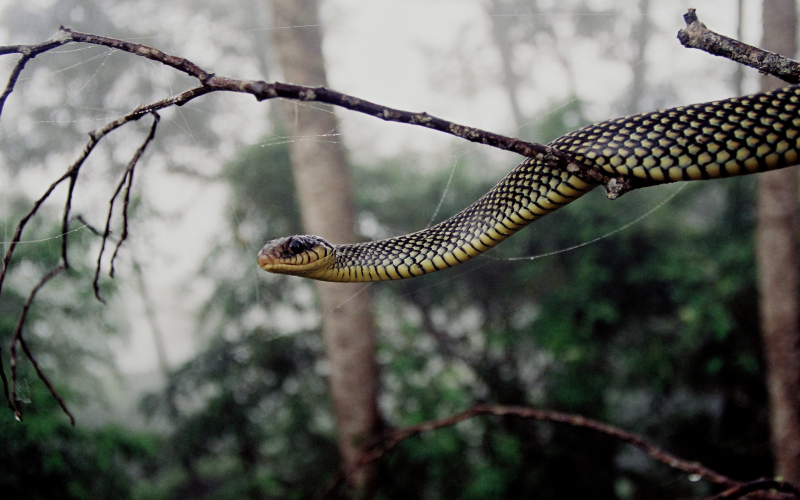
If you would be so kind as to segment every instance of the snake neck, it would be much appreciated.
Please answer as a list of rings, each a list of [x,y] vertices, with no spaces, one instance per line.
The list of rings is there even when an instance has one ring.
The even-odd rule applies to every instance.
[[[568,173],[548,167],[541,161],[528,159],[522,162],[485,195],[461,212],[446,220],[429,228],[410,234],[377,241],[335,246],[336,258],[332,266],[315,274],[314,278],[329,281],[377,281],[401,279],[421,275],[455,266],[481,254],[507,238],[528,224],[573,201],[595,187]]]

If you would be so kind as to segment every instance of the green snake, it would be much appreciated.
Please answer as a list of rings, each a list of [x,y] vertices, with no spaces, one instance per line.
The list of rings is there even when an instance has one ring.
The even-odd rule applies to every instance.
[[[774,91],[651,112],[610,120],[573,131],[551,142],[549,146],[566,154],[573,162],[606,175],[637,179],[648,185],[685,180],[713,179],[777,169],[800,164],[800,85]],[[352,244],[335,245],[318,236],[298,235],[271,240],[261,249],[257,259],[260,267],[269,272],[294,275],[326,281],[355,282],[404,279],[453,267],[488,250],[530,223],[568,204],[599,185],[562,170],[549,167],[544,160],[526,159],[476,202],[447,220],[418,232],[382,240]]]

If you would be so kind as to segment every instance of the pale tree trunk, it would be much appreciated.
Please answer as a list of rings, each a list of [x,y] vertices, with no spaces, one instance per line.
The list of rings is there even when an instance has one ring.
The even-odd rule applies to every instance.
[[[322,312],[322,328],[330,370],[329,379],[332,402],[337,423],[339,447],[345,467],[352,467],[359,455],[362,447],[376,432],[378,420],[376,397],[378,385],[373,326],[368,295],[362,292],[362,285],[319,282],[318,289]],[[325,238],[334,243],[346,243],[355,241],[351,180],[344,150],[337,133],[338,127],[336,116],[330,108],[319,111],[325,106],[315,103],[311,105],[285,103],[286,122],[294,138],[289,147],[305,231]],[[315,86],[327,86],[317,11],[317,0],[272,0],[274,25],[274,39],[284,80],[292,83]],[[357,497],[368,496],[373,475],[372,469],[362,469],[350,482]]]
[[[800,347],[798,327],[797,274],[797,173],[795,167],[758,175],[758,213],[756,250],[759,274],[761,329],[767,367],[767,387],[769,396],[771,436],[776,474],[786,480],[800,484]],[[763,36],[761,47],[791,57],[795,56],[797,20],[795,0],[763,0]],[[760,82],[764,90],[786,85],[773,77],[765,78]]]
[[[632,114],[641,112],[641,102],[646,92],[646,85],[647,65],[645,62],[646,50],[652,28],[649,15],[650,5],[650,0],[639,0],[639,17],[632,30],[632,43],[635,50],[630,62],[633,78],[625,106],[625,114]]]
[[[502,86],[506,91],[518,135],[527,122],[519,104],[518,95],[519,79],[513,68],[513,45],[508,35],[511,17],[505,14],[502,3],[498,0],[491,0],[489,7],[489,19],[492,24],[492,34],[499,52],[502,69]]]

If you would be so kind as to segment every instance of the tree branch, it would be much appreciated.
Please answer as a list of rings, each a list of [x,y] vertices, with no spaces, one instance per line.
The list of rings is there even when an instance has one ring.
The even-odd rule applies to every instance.
[[[706,500],[730,500],[743,497],[754,492],[768,492],[772,490],[789,494],[795,498],[800,498],[800,489],[791,483],[784,481],[779,481],[771,479],[759,479],[754,481],[738,484],[724,491],[719,494],[709,498]]]
[[[16,345],[19,344],[33,366],[38,376],[42,381],[70,419],[72,425],[75,426],[75,419],[54,387],[41,370],[35,358],[28,347],[23,337],[23,328],[31,305],[37,293],[48,281],[66,269],[65,265],[61,265],[48,272],[32,290],[24,303],[17,323],[13,333],[10,348],[11,390],[10,396],[6,393],[8,403],[18,421],[22,418],[16,391],[17,379],[17,362]],[[5,377],[3,373],[3,380],[5,385]]]
[[[710,30],[698,19],[695,9],[691,8],[683,17],[688,27],[679,31],[678,38],[682,45],[688,48],[696,48],[717,56],[723,57],[756,69],[762,73],[771,75],[792,84],[800,83],[800,63],[775,53],[758,48],[719,34]]]
[[[157,127],[160,117],[154,110],[152,112],[154,119],[147,136],[132,158],[127,166],[119,183],[109,202],[109,206],[105,228],[102,234],[102,241],[100,250],[98,254],[96,270],[93,282],[93,287],[96,298],[103,303],[106,302],[101,298],[99,288],[99,278],[101,270],[102,257],[108,240],[111,233],[111,225],[114,207],[116,199],[124,187],[122,232],[120,238],[116,243],[115,249],[111,259],[109,275],[114,277],[114,263],[119,250],[121,246],[128,236],[128,212],[131,189],[136,165],[149,144],[154,138]],[[65,212],[65,221],[68,215]]]
[[[263,81],[237,79],[213,74],[204,70],[189,60],[171,55],[149,46],[96,35],[76,32],[62,26],[54,39],[34,46],[18,46],[0,47],[0,55],[8,53],[38,54],[69,42],[79,42],[99,45],[123,51],[159,62],[198,79],[201,85],[179,95],[139,107],[133,112],[142,114],[174,105],[182,105],[199,96],[218,91],[228,91],[252,94],[259,101],[277,98],[283,98],[308,102],[320,102],[362,113],[384,120],[423,126],[473,142],[483,144],[545,161],[554,168],[566,169],[588,181],[605,185],[610,198],[616,198],[633,187],[629,179],[613,177],[587,168],[582,164],[572,163],[568,155],[544,145],[529,142],[448,121],[422,112],[409,112],[381,105],[322,87],[311,87],[278,82],[270,83]]]
[[[687,461],[659,448],[637,434],[578,415],[516,406],[493,406],[479,405],[461,413],[439,420],[425,422],[421,424],[390,432],[377,443],[365,450],[354,468],[339,473],[327,490],[323,498],[331,497],[334,491],[352,474],[359,468],[377,461],[404,441],[422,433],[453,426],[461,422],[481,415],[508,416],[563,424],[578,428],[583,428],[606,435],[642,450],[655,460],[685,473],[698,476],[712,483],[721,485],[731,489],[741,487],[742,483],[710,469],[697,462]]]
[[[17,413],[16,408],[12,401],[9,390],[9,384],[2,361],[2,357],[0,355],[0,378],[2,381],[4,396],[7,402],[8,407],[18,420],[22,417]],[[2,353],[2,349],[0,346],[0,353]]]

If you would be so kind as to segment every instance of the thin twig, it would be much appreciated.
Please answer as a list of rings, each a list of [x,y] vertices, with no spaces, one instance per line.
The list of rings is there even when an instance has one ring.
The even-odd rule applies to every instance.
[[[123,203],[123,211],[122,232],[119,240],[116,244],[114,252],[111,259],[109,276],[113,277],[115,270],[115,261],[121,246],[128,236],[129,219],[128,218],[129,210],[130,194],[133,182],[135,167],[148,145],[155,137],[156,130],[160,117],[157,112],[153,111],[154,119],[147,137],[144,142],[136,152],[128,166],[127,181],[125,188]]]
[[[1,115],[6,101],[8,97],[14,89],[20,75],[26,64],[33,57],[23,55],[19,60],[11,72],[6,86],[0,98],[0,117]]]
[[[144,57],[174,68],[199,80],[203,87],[216,91],[226,90],[253,94],[259,101],[281,97],[295,100],[320,102],[334,105],[374,116],[387,121],[416,124],[457,136],[473,142],[482,143],[518,153],[530,157],[551,157],[566,161],[566,157],[548,147],[453,123],[424,113],[414,113],[391,108],[321,87],[310,87],[277,82],[251,81],[219,76],[204,70],[189,60],[171,55],[152,47],[111,38],[73,31],[62,26],[60,30],[72,41],[100,45],[120,50]]]
[[[75,424],[74,418],[55,389],[40,369],[34,357],[28,348],[23,337],[23,328],[26,321],[28,312],[35,297],[39,290],[49,281],[54,277],[66,269],[62,264],[48,272],[32,290],[24,303],[17,323],[12,335],[10,346],[11,392],[9,402],[15,410],[15,415],[19,420],[21,417],[21,411],[17,403],[18,399],[16,390],[17,380],[17,359],[16,348],[17,344],[21,345],[26,355],[31,362],[39,377],[45,384],[51,393],[59,403],[64,411],[70,418],[73,425]]]
[[[697,48],[713,55],[723,57],[756,69],[763,73],[771,75],[792,84],[800,83],[800,63],[775,53],[752,46],[709,30],[697,17],[695,9],[690,8],[683,17],[688,27],[679,31],[678,36],[679,41],[687,48]]]
[[[96,228],[85,220],[82,215],[78,215],[75,219],[77,220],[93,233],[94,235],[102,237],[102,232],[101,232]]]
[[[9,384],[7,379],[2,361],[2,356],[0,356],[0,377],[2,380],[4,395],[7,402],[9,408],[12,412],[17,420],[21,420],[21,415],[14,404],[9,392]],[[0,353],[2,353],[2,347],[0,347]]]
[[[28,221],[36,214],[43,203],[48,199],[50,195],[57,186],[71,175],[73,170],[79,168],[91,149],[88,144],[80,158],[68,171],[51,184],[42,196],[34,202],[32,207],[20,220],[16,228],[11,241],[3,258],[2,265],[2,269],[0,269],[0,294],[1,294],[4,281],[8,268],[9,264],[17,245],[21,238],[22,233]],[[92,143],[91,147],[95,146]]]
[[[142,115],[135,111],[110,122],[98,129],[89,133],[89,138],[80,155],[64,174],[51,184],[40,198],[35,201],[31,209],[20,220],[7,250],[3,258],[3,266],[0,270],[0,295],[2,290],[9,263],[20,240],[22,232],[27,223],[38,211],[41,206],[49,197],[56,187],[66,180],[77,176],[80,169],[94,148],[100,140],[114,130],[129,122],[138,120]],[[69,199],[73,192],[69,189],[67,207],[71,206]],[[63,233],[62,238],[67,238],[67,232]]]
[[[102,241],[100,250],[98,255],[96,269],[93,283],[93,287],[96,298],[101,302],[106,303],[100,296],[99,281],[102,259],[108,239],[111,233],[111,225],[113,212],[117,197],[125,186],[125,192],[123,206],[123,222],[121,238],[117,241],[115,250],[112,256],[110,266],[110,276],[114,276],[114,262],[120,247],[128,236],[128,206],[130,198],[130,190],[132,185],[135,168],[143,153],[155,136],[156,129],[160,118],[156,112],[152,112],[154,119],[147,136],[132,158],[129,162],[109,202],[109,206],[106,223],[102,236]]]
[[[6,86],[0,98],[0,115],[2,115],[2,111],[5,103],[9,95],[13,92],[19,77],[27,62],[42,53],[64,44],[69,41],[60,30],[53,38],[44,42],[33,45],[19,45],[0,47],[0,55],[18,53],[22,55],[13,69],[10,75]]]
[[[62,225],[61,254],[64,267],[69,269],[68,252],[68,239],[67,235],[69,231],[69,224],[71,208],[74,191],[78,176],[78,170],[75,170],[69,177],[69,183],[65,202],[65,206],[63,212]]]
[[[66,406],[65,402],[52,384],[39,367],[38,363],[28,347],[24,337],[20,337],[19,341],[22,348],[35,370],[39,378],[45,385],[50,393],[58,403],[64,413],[69,417],[71,425],[75,427],[76,421],[74,416]]]
[[[158,49],[141,44],[128,42],[117,39],[73,31],[62,26],[59,31],[59,40],[65,38],[69,41],[99,45],[123,51],[159,62],[198,79],[202,86],[181,95],[180,101],[165,103],[169,105],[181,104],[206,93],[216,91],[232,91],[252,94],[259,100],[271,99],[280,97],[309,102],[321,102],[363,113],[388,121],[421,125],[471,141],[518,153],[524,156],[547,159],[555,164],[560,163],[562,167],[569,163],[563,153],[542,145],[450,122],[423,112],[410,112],[391,108],[321,87],[311,87],[277,82],[273,83],[251,80],[243,80],[216,75],[206,71],[187,59],[168,54]],[[22,51],[21,46],[0,47],[0,54]],[[138,111],[145,113],[163,106],[142,106]]]

